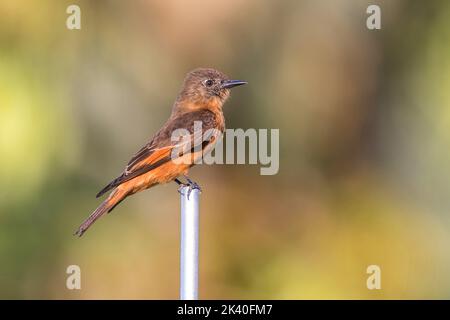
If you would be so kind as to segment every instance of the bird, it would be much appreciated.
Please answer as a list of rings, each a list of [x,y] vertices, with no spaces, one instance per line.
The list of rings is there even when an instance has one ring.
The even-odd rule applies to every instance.
[[[225,129],[225,120],[222,108],[230,95],[230,89],[248,83],[244,81],[231,79],[223,73],[213,68],[197,68],[187,74],[180,91],[172,107],[170,117],[161,128],[130,160],[122,173],[108,184],[97,194],[97,198],[109,192],[108,196],[88,217],[78,228],[74,235],[81,237],[96,220],[106,213],[110,212],[118,205],[129,196],[157,185],[173,181],[181,186],[188,186],[190,191],[194,189],[200,189],[199,185],[187,176],[189,169],[205,154],[213,150],[218,140],[218,135],[213,133],[222,134]],[[182,128],[186,134],[181,141],[172,138],[172,133]],[[194,124],[200,121],[201,125],[201,131]],[[203,137],[202,132],[213,132]],[[185,177],[186,183],[181,182],[180,177]]]

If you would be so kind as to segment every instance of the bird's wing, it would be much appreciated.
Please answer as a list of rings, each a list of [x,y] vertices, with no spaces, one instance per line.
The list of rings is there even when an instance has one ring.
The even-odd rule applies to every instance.
[[[159,131],[147,145],[142,148],[131,158],[124,171],[120,176],[112,181],[96,195],[98,197],[110,190],[125,182],[159,167],[163,164],[187,153],[192,153],[200,148],[201,151],[211,141],[216,138],[213,129],[217,128],[217,120],[213,112],[206,110],[200,110],[183,114],[167,122],[165,126]],[[178,129],[186,129],[188,134],[178,141],[172,141],[172,133]],[[193,124],[197,121],[201,121],[202,126],[200,128]],[[205,131],[208,133],[206,136]]]

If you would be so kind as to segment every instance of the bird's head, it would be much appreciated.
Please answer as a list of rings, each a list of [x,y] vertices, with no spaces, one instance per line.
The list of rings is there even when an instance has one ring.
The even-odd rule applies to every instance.
[[[211,104],[216,105],[221,108],[224,102],[226,101],[230,94],[230,89],[247,83],[247,82],[239,80],[230,80],[226,75],[219,71],[211,68],[199,68],[188,73],[184,81],[183,87],[179,96],[179,102],[189,102],[200,106],[202,105]]]

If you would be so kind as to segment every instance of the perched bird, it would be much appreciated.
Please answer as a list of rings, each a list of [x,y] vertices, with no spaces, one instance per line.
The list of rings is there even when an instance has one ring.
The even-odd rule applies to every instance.
[[[127,197],[135,193],[166,182],[174,181],[180,185],[187,185],[191,188],[200,188],[197,184],[189,179],[186,175],[190,167],[194,165],[202,155],[212,150],[217,140],[216,136],[203,137],[201,133],[195,131],[198,127],[194,127],[194,122],[200,121],[202,131],[217,131],[221,133],[225,130],[225,123],[222,108],[229,96],[231,88],[248,83],[240,80],[231,80],[224,74],[214,69],[206,68],[198,68],[187,74],[180,92],[172,108],[172,112],[169,118],[162,128],[152,137],[148,143],[133,156],[120,176],[113,180],[98,193],[97,198],[110,191],[109,196],[100,205],[81,225],[75,234],[81,236],[102,215],[111,211],[122,201]],[[173,141],[172,134],[176,129],[185,129],[188,134],[181,142]],[[177,178],[184,176],[188,183],[184,184]]]

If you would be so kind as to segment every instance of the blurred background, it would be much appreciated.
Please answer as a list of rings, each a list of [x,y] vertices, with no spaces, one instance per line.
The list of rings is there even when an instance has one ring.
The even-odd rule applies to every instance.
[[[280,128],[280,170],[276,176],[260,176],[259,165],[220,165],[195,167],[190,174],[203,188],[201,208],[200,297],[208,299],[343,299],[450,298],[450,89],[450,1],[369,1],[349,0],[293,1],[245,0],[209,1],[36,1],[0,1],[0,298],[53,299],[178,299],[179,257],[179,196],[174,182],[137,194],[95,224],[81,240],[71,235],[100,202],[94,194],[121,172],[129,159],[165,121],[185,74],[198,66],[218,68],[233,78],[248,80],[249,85],[235,90],[225,109],[228,128]],[[379,4],[382,14],[382,29],[376,32],[366,29],[367,5]],[[81,30],[66,29],[66,7],[73,3],[81,6]],[[366,268],[373,263],[381,267],[381,290],[366,289]],[[67,265],[80,265],[82,291],[66,289]]]

